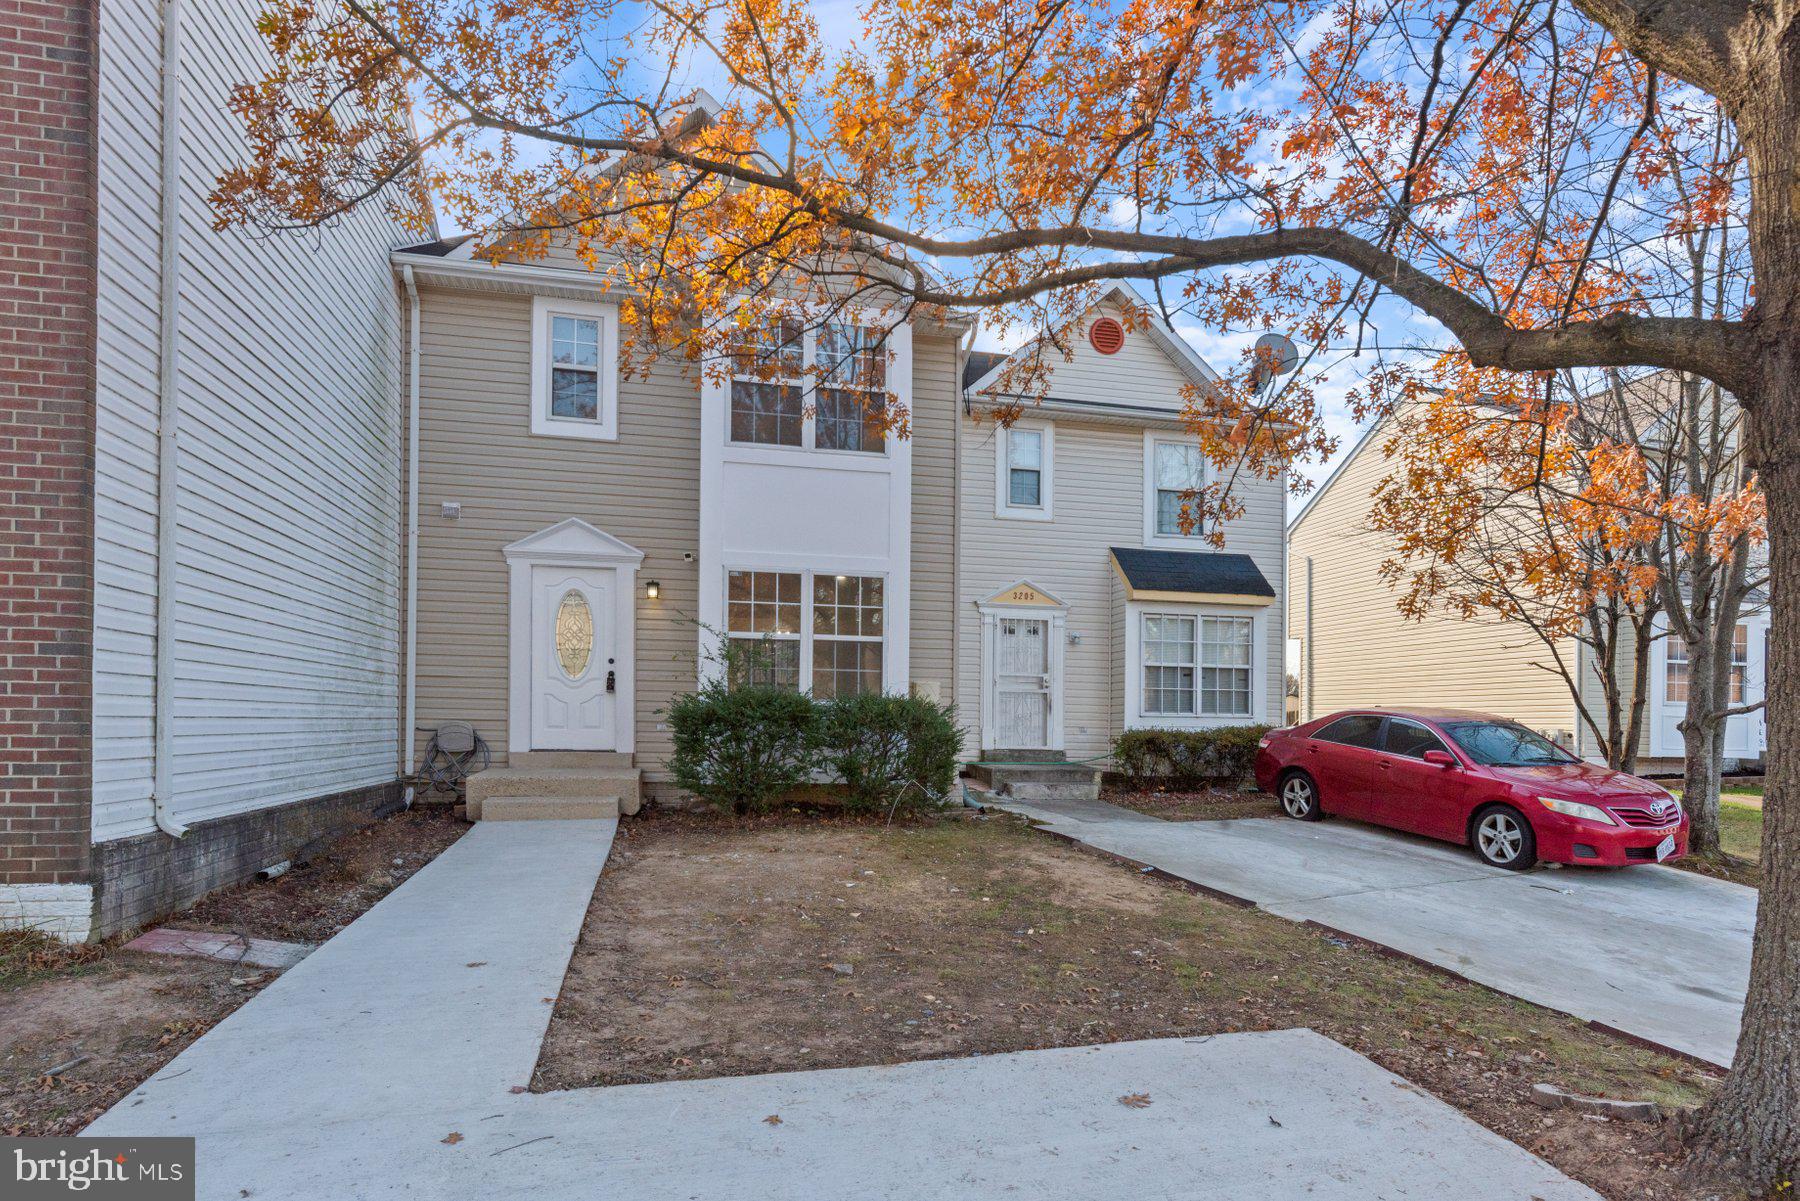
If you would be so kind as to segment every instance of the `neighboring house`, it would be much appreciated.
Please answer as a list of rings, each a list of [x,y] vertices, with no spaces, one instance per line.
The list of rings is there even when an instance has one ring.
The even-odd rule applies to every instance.
[[[1184,387],[1208,387],[1217,377],[1177,334],[1157,322],[1127,330],[1120,306],[1144,307],[1130,292],[1116,287],[1070,330],[1073,359],[1046,350],[1051,370],[1046,395],[1007,428],[991,419],[1006,358],[972,356],[960,425],[956,688],[970,756],[1048,749],[1078,760],[1104,755],[1120,730],[1139,727],[1193,728],[1282,721],[1284,481],[1244,478],[1235,485],[1245,514],[1225,527],[1222,550],[1181,525],[1182,494],[1208,483],[1208,465],[1181,417]]]
[[[1373,492],[1393,469],[1387,446],[1393,434],[1392,421],[1381,421],[1364,433],[1288,526],[1289,575],[1288,638],[1298,641],[1298,721],[1305,721],[1343,708],[1374,705],[1450,706],[1493,712],[1554,736],[1584,757],[1600,757],[1548,647],[1527,626],[1495,620],[1464,620],[1441,613],[1410,621],[1398,608],[1396,591],[1380,575],[1381,565],[1396,554],[1391,536],[1372,529]],[[1680,771],[1684,751],[1678,724],[1686,709],[1681,643],[1661,636],[1652,648],[1645,726],[1638,769],[1649,772]],[[1753,703],[1763,696],[1768,612],[1762,606],[1749,608],[1739,623],[1734,668],[1734,702]],[[1761,711],[1728,719],[1725,753],[1727,764],[1760,762],[1767,741]],[[1569,638],[1557,653],[1577,668],[1589,709],[1601,713],[1600,688],[1590,650]]]
[[[245,8],[212,0],[160,5],[151,0],[32,1],[0,23],[0,187],[6,413],[0,456],[5,471],[3,624],[5,785],[0,797],[0,920],[75,938],[132,927],[267,866],[398,795],[399,300],[384,254],[405,238],[375,207],[310,236],[269,239],[214,231],[207,194],[242,142],[227,91],[259,69],[265,52]]]
[[[427,731],[449,720],[470,721],[494,753],[494,768],[471,779],[470,809],[498,817],[515,798],[559,797],[634,810],[639,796],[669,793],[667,705],[716,663],[718,637],[768,642],[772,678],[822,694],[913,690],[950,699],[956,413],[961,325],[904,324],[891,335],[891,362],[869,344],[869,331],[845,323],[806,333],[794,350],[792,380],[714,379],[683,363],[662,359],[641,379],[618,369],[618,314],[586,267],[564,251],[533,261],[493,266],[463,241],[410,247],[391,256],[417,313],[418,513],[415,693],[420,749]],[[894,437],[863,421],[857,394],[813,391],[800,372],[836,355],[856,358],[854,381],[865,397],[888,387],[911,413],[911,438]]]

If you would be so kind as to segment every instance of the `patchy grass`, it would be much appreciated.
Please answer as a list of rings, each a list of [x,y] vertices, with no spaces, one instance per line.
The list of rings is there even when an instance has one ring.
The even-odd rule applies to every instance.
[[[1104,789],[1103,799],[1110,803],[1163,819],[1175,821],[1211,820],[1279,816],[1281,812],[1279,802],[1270,793],[1248,792],[1233,788],[1214,788],[1188,792],[1159,790],[1137,791],[1121,786]]]
[[[1720,835],[1723,854],[1710,857],[1690,855],[1673,862],[1669,866],[1753,887],[1760,887],[1761,879],[1760,853],[1763,815],[1760,805],[1733,802],[1730,791],[1722,794],[1720,808]]]
[[[533,1081],[539,1090],[872,1064],[1135,1039],[1310,1026],[1367,1055],[1611,1197],[1700,1198],[1683,1181],[1658,1128],[1541,1111],[1525,1095],[1540,1080],[1588,1093],[1695,1105],[1715,1087],[1716,1074],[1488,990],[1266,914],[1203,897],[1065,844],[1010,817],[950,817],[933,824],[889,827],[844,821],[730,820],[653,813],[622,826],[566,979]]]
[[[0,932],[0,1135],[21,1136],[73,1135],[280,974],[275,971],[123,949],[122,939],[67,947],[32,932]],[[348,834],[275,881],[248,883],[218,892],[168,923],[191,928],[209,928],[280,940],[322,941],[352,920],[456,840],[467,827],[450,817],[447,805],[414,809]]]

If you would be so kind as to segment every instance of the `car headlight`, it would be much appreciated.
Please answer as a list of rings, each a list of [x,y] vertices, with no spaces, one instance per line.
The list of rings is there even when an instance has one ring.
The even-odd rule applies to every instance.
[[[1604,810],[1596,806],[1552,797],[1538,797],[1537,800],[1548,809],[1572,817],[1593,821],[1601,824],[1614,825],[1618,824],[1614,818]]]

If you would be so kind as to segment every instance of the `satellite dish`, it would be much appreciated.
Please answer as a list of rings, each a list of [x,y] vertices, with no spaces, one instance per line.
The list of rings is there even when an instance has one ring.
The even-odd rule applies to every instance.
[[[1299,354],[1292,340],[1280,333],[1270,332],[1259,337],[1255,345],[1259,360],[1270,363],[1274,375],[1284,375],[1294,370],[1298,362]]]
[[[1259,392],[1276,377],[1287,374],[1295,369],[1299,356],[1292,340],[1280,333],[1270,332],[1259,337],[1255,344],[1256,353],[1248,381],[1253,392]]]

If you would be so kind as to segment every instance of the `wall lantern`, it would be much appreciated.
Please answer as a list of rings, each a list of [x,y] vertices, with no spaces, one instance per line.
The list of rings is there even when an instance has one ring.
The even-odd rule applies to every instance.
[[[654,599],[660,597],[660,582],[654,579],[646,580],[645,587],[645,594],[647,598]]]

